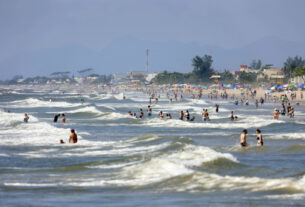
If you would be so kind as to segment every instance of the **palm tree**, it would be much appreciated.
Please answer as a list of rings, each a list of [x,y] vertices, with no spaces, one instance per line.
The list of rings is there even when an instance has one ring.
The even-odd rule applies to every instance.
[[[197,74],[200,73],[200,70],[203,64],[203,61],[201,57],[197,56],[194,56],[196,57],[192,59],[192,65],[194,68],[193,72]]]

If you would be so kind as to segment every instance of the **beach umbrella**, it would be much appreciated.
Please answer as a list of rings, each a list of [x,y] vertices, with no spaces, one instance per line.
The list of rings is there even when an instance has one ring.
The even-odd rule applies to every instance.
[[[260,85],[265,88],[266,87],[268,87],[264,84]]]
[[[274,86],[269,89],[274,90],[278,87]]]
[[[202,89],[206,89],[208,87],[206,86],[201,86]]]
[[[297,87],[299,88],[303,88],[305,85],[304,83],[300,83],[300,85],[299,83]]]
[[[284,87],[282,86],[278,86],[278,89],[284,89]]]

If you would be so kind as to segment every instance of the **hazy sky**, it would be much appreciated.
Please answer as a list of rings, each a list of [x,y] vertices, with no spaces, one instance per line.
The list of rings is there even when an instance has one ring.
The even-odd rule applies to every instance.
[[[200,44],[209,44],[227,48],[240,47],[265,37],[274,36],[286,40],[291,40],[296,42],[305,43],[305,11],[305,0],[0,0],[0,61],[20,53],[35,51],[44,48],[54,48],[69,44],[79,44],[94,50],[99,51],[113,40],[126,35],[141,39],[159,41],[177,40],[183,42],[196,42]]]

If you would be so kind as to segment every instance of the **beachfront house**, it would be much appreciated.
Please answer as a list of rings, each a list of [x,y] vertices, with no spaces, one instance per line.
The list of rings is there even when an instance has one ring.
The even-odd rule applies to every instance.
[[[253,73],[258,73],[258,70],[248,68],[248,65],[240,65],[240,72]]]
[[[145,76],[146,72],[142,71],[130,71],[132,72],[128,72],[128,73],[130,80],[140,80],[145,78]]]
[[[296,76],[298,77],[294,77],[290,78],[289,82],[292,84],[296,84],[296,85],[304,83],[305,77],[305,76],[301,77],[303,76]]]
[[[270,69],[265,69],[260,73],[258,74],[257,79],[266,79],[274,83],[275,84],[283,84],[284,76],[284,74],[281,68],[268,68]]]

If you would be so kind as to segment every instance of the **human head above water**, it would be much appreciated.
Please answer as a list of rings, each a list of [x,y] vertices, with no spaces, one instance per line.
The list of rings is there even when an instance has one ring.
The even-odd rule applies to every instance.
[[[247,130],[245,128],[243,131],[244,134],[247,134]]]

